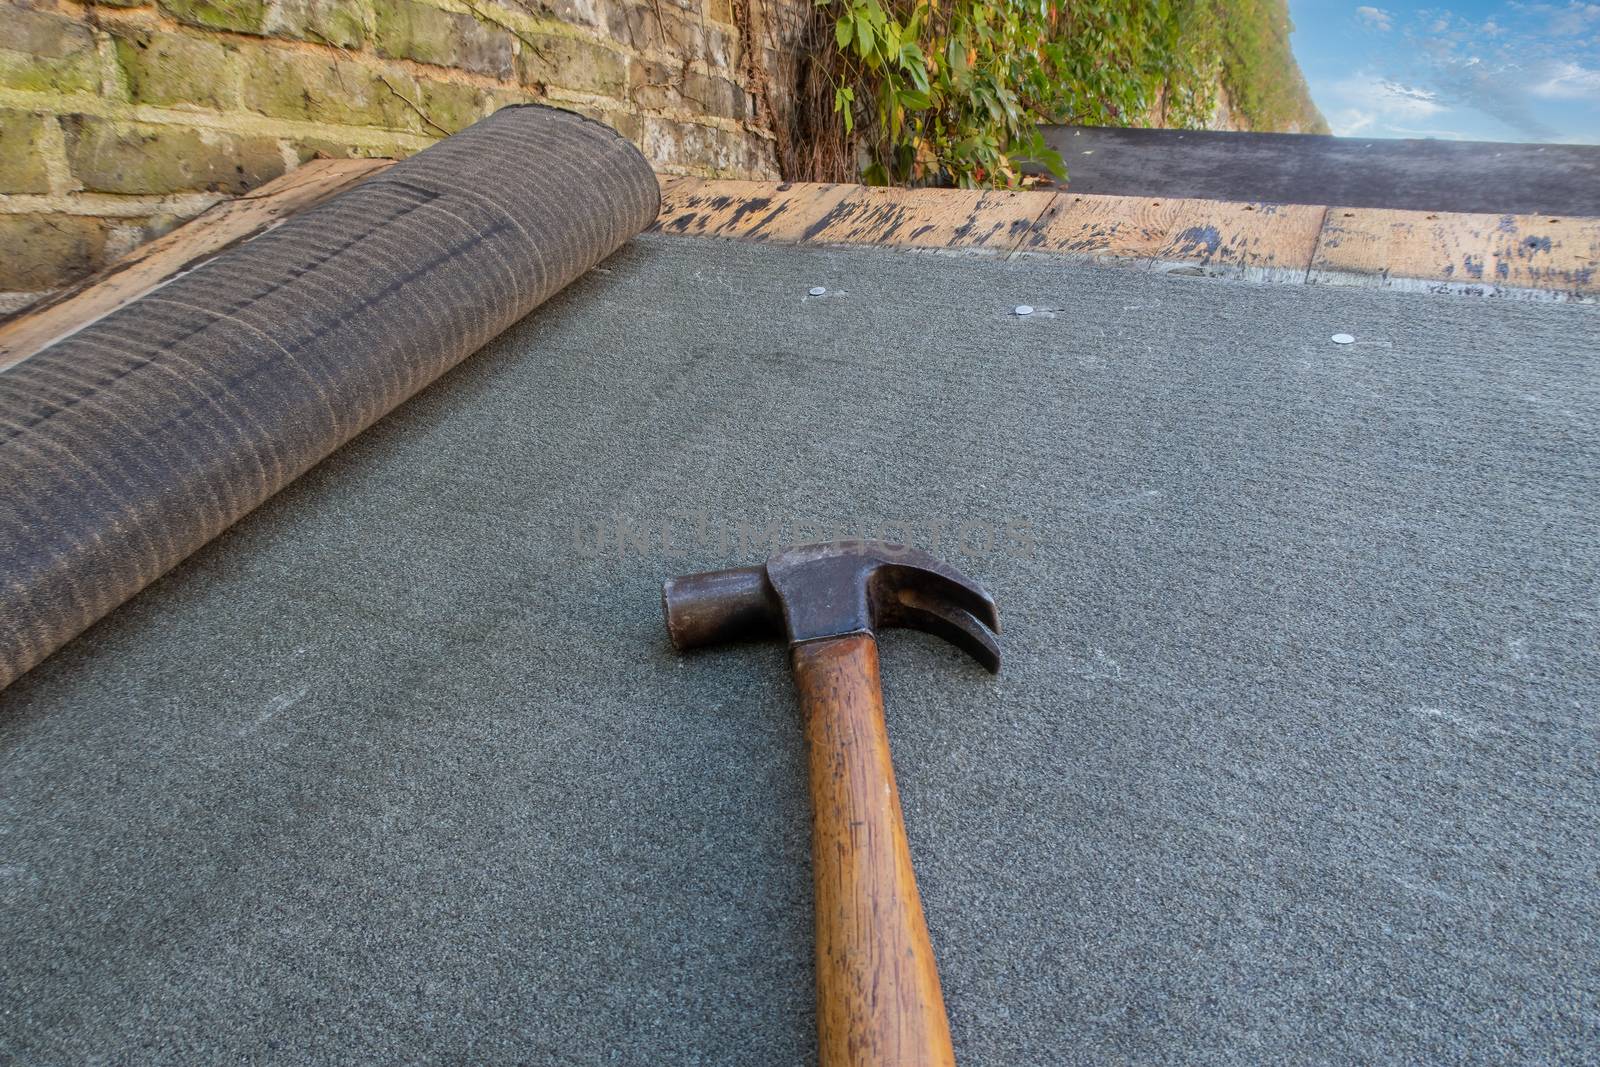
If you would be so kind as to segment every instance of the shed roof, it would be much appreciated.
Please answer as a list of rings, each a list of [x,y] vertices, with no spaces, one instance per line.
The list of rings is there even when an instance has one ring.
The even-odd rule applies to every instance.
[[[0,768],[7,830],[0,853],[0,1010],[8,1049],[25,1060],[282,1058],[555,1062],[806,1061],[813,1041],[807,822],[801,742],[780,649],[753,647],[678,658],[662,633],[656,589],[667,574],[751,560],[740,540],[891,525],[985,580],[1000,600],[1009,660],[998,679],[918,634],[884,638],[885,699],[913,850],[962,1062],[1577,1059],[1590,1052],[1600,991],[1595,597],[1600,509],[1595,306],[1433,298],[1354,286],[1260,285],[1048,258],[908,255],[878,249],[769,245],[646,233],[0,695]]]

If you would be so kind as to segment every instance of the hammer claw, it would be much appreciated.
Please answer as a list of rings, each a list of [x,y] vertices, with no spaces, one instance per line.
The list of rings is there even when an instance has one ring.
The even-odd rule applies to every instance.
[[[899,593],[899,625],[928,632],[945,639],[968,653],[992,673],[998,673],[1001,660],[1000,649],[994,632],[970,611],[945,599],[930,597],[916,590],[906,589]],[[995,618],[991,602],[988,617]]]
[[[922,603],[930,607],[946,604],[969,613],[991,631],[998,634],[1000,626],[997,607],[993,599],[980,584],[955,568],[919,550],[903,549],[903,554],[881,568],[879,573],[897,594],[914,591]]]

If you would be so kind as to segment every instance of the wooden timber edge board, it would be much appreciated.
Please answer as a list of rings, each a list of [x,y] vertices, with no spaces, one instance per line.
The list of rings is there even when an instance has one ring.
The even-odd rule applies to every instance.
[[[316,159],[244,196],[220,202],[174,231],[139,247],[112,266],[0,322],[0,371],[120,308],[183,272],[191,270],[218,254],[273,227],[291,215],[325,201],[338,192],[394,164],[388,159]]]
[[[658,232],[791,244],[866,245],[1006,255],[1050,255],[1158,271],[1284,282],[1374,287],[1550,300],[1600,301],[1600,218],[1446,213],[1042,192],[875,188],[843,184],[749,182],[663,176]],[[113,266],[0,322],[0,371],[74,332],[181,274],[393,164],[392,160],[315,160],[243,197],[219,203],[178,229],[135,250]]]
[[[1164,272],[1273,281],[1586,302],[1600,298],[1600,217],[1474,214],[1078,194],[1044,191],[910,190],[849,185],[662,178],[663,206],[655,230],[662,233],[794,244],[870,245],[1004,255],[1051,255]]]

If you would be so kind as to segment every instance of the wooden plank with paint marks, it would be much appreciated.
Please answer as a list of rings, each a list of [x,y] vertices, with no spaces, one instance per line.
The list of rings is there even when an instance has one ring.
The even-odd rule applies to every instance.
[[[1600,218],[1541,215],[1456,214],[1358,208],[1330,208],[1308,279],[1313,283],[1398,288],[1438,288],[1485,292],[1536,291],[1558,298],[1591,298],[1600,293]]]
[[[321,203],[340,191],[394,164],[389,159],[328,159],[311,161],[247,195],[219,203],[170,233],[136,249],[117,263],[0,325],[0,369],[14,365],[57,340],[109,314],[180,273],[193,268],[235,244],[261,232],[297,212]]]
[[[946,189],[905,189],[854,186],[805,234],[807,242],[830,244],[868,244],[911,248],[976,250],[1008,254],[1033,236],[1041,217],[1054,200],[1054,194],[1042,192]]]
[[[1314,206],[1070,194],[1062,193],[1041,221],[1037,233],[1020,247],[1024,253],[1069,255],[1101,262],[1121,262],[1148,269],[1275,281],[1303,281],[1308,271],[1325,209]]]
[[[1182,200],[1108,195],[1079,195],[1058,193],[1039,221],[1038,227],[1019,247],[1019,252],[1080,257],[1095,261],[1134,262],[1146,267],[1168,243]]]
[[[1155,269],[1189,271],[1261,281],[1303,282],[1307,276],[1326,211],[1325,207],[1295,204],[1243,203],[1184,199],[1173,221],[1169,242],[1156,253]]]
[[[1600,219],[1471,215],[1063,193],[871,188],[856,185],[784,184],[678,178],[664,184],[660,231],[790,243],[848,244],[1057,255],[1155,270],[1273,281],[1450,288],[1489,292],[1535,291],[1554,296],[1592,298],[1600,291]]]
[[[662,183],[662,206],[653,229],[666,234],[731,238],[761,242],[797,243],[805,239],[806,232],[857,186],[821,183],[780,183],[683,178]]]

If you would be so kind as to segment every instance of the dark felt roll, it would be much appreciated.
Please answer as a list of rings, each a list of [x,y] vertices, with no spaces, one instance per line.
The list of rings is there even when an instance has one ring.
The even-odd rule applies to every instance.
[[[608,127],[570,112],[530,105],[506,109],[181,277],[0,374],[0,688],[9,683],[594,265],[652,222],[660,204],[656,178],[640,152]]]

